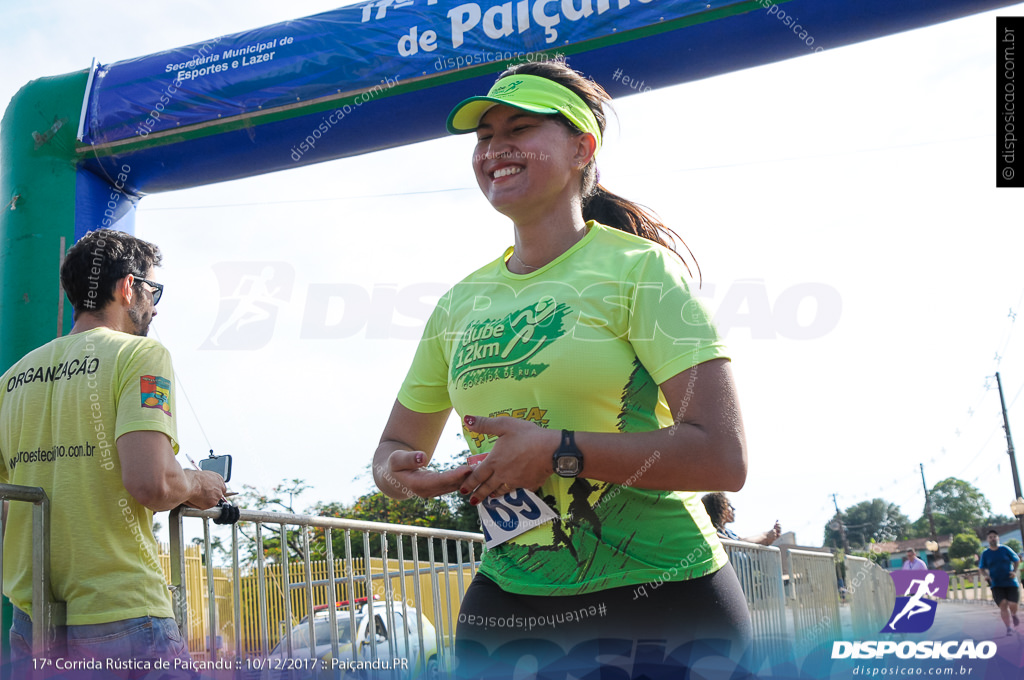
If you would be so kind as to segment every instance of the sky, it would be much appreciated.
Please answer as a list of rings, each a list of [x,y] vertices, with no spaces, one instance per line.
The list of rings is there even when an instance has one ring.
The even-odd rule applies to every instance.
[[[995,189],[995,15],[987,13],[881,39],[618,99],[599,162],[603,185],[652,208],[684,238],[699,260],[703,280],[695,291],[711,309],[730,349],[748,442],[749,470],[745,487],[732,496],[740,536],[766,531],[776,519],[804,545],[819,545],[833,510],[881,496],[915,520],[924,506],[920,467],[929,487],[951,475],[975,483],[998,513],[1007,514],[1014,494],[993,374],[1001,371],[1011,426],[1024,446],[1024,329],[1022,189]],[[491,209],[474,184],[471,138],[452,137],[254,178],[146,197],[137,208],[136,234],[162,247],[165,290],[151,333],[171,350],[178,377],[179,441],[195,460],[213,450],[234,455],[233,490],[247,483],[265,490],[286,479],[304,479],[313,487],[295,501],[299,510],[319,501],[350,501],[374,488],[366,471],[434,299],[465,275],[498,256],[512,241],[511,223]],[[0,105],[30,80],[114,62],[331,9],[337,2],[229,1],[218,3],[36,2],[0,9]],[[264,283],[266,319],[238,328],[231,316],[245,287]],[[450,462],[465,448],[454,417],[441,438],[435,459]],[[997,12],[1022,17],[1024,3]]]

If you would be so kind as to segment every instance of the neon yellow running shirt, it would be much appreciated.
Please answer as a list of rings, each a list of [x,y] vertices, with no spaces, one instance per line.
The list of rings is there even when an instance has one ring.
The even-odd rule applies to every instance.
[[[407,409],[428,414],[452,407],[460,415],[507,416],[525,419],[547,428],[597,432],[643,432],[671,425],[672,419],[658,384],[698,364],[727,355],[704,307],[690,295],[682,262],[672,251],[645,239],[590,221],[585,238],[545,267],[521,276],[509,272],[505,264],[512,250],[465,278],[441,298],[429,321],[398,399]],[[533,595],[571,595],[655,581],[682,581],[713,573],[728,560],[697,493],[648,490],[580,478],[564,479],[552,474],[537,493],[559,516],[485,552],[481,571],[508,592]],[[497,437],[463,431],[472,453],[489,452]],[[636,475],[657,475],[659,453],[654,453]]]
[[[26,355],[0,378],[0,483],[43,487],[51,502],[51,584],[55,599],[67,603],[67,625],[89,625],[147,616],[169,619],[173,612],[152,529],[153,512],[133,498],[124,487],[116,440],[129,431],[157,431],[166,435],[177,454],[173,373],[169,352],[156,340],[98,328],[54,340]],[[32,505],[12,500],[6,530],[3,565],[5,593],[16,607],[32,615]]]

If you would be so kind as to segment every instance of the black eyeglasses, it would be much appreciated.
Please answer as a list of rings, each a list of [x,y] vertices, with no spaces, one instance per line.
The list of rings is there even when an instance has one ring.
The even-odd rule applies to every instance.
[[[160,301],[164,288],[163,284],[155,282],[136,276],[135,281],[141,282],[145,283],[154,289],[152,292],[154,307]]]

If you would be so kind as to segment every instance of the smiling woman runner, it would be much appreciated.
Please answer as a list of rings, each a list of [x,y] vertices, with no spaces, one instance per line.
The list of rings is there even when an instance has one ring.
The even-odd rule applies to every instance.
[[[559,61],[518,65],[503,73],[487,95],[462,101],[447,119],[452,133],[477,132],[472,165],[481,190],[494,208],[513,221],[515,246],[456,285],[437,303],[374,456],[374,475],[380,489],[394,498],[434,496],[460,490],[479,509],[488,547],[459,612],[456,648],[462,677],[496,677],[508,671],[487,665],[531,655],[542,666],[595,667],[599,656],[633,657],[634,642],[641,639],[632,668],[645,656],[683,665],[717,639],[742,651],[750,639],[750,618],[740,586],[696,491],[739,490],[746,477],[745,440],[727,353],[704,308],[689,293],[686,264],[671,247],[674,234],[641,208],[598,185],[595,157],[603,141],[605,90]],[[440,473],[426,468],[452,407],[461,417],[472,452],[487,458]],[[649,640],[662,641],[652,656]]]

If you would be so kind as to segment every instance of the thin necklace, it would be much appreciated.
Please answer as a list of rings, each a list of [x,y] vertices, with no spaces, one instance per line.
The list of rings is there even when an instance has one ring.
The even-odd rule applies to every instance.
[[[541,267],[532,266],[525,263],[519,258],[514,249],[513,248],[512,256],[520,265],[527,269],[536,270]]]
[[[543,267],[529,265],[522,261],[517,254],[515,248],[513,249],[511,257],[515,259],[519,264],[528,269],[533,270],[537,270]],[[570,249],[582,240],[586,235],[586,231],[584,231],[583,236],[579,237],[575,243],[570,247]]]

